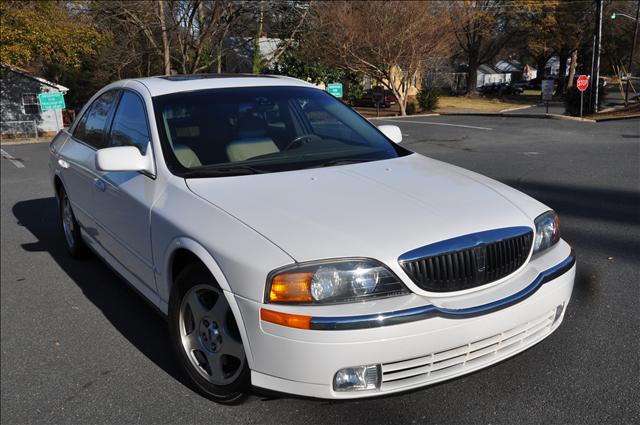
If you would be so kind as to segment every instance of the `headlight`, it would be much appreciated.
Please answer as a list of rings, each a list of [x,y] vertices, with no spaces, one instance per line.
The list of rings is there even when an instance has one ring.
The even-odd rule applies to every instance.
[[[535,254],[545,250],[552,246],[560,240],[560,224],[558,215],[553,211],[548,211],[538,216],[535,220],[536,232],[534,242],[534,248],[533,253]]]
[[[269,275],[266,302],[278,303],[320,304],[353,302],[376,298],[393,296],[408,293],[407,287],[386,267],[373,259],[347,259],[333,261],[302,264],[277,270]]]

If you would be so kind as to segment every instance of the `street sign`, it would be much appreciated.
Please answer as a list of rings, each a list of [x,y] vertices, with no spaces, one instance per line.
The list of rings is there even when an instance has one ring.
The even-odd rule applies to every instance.
[[[552,100],[553,93],[554,89],[554,80],[542,80],[541,84],[542,98],[543,101],[548,101]]]
[[[41,110],[44,111],[61,109],[65,109],[64,95],[60,92],[49,92],[47,93],[39,93],[38,98]]]
[[[327,92],[335,97],[340,98],[344,97],[343,96],[343,87],[341,83],[331,83],[327,85]]]
[[[384,88],[381,86],[377,86],[372,89],[372,98],[374,103],[377,104],[382,103],[384,100]]]
[[[580,75],[577,80],[576,86],[579,91],[583,92],[588,88],[589,84],[589,80],[587,76],[585,75]]]

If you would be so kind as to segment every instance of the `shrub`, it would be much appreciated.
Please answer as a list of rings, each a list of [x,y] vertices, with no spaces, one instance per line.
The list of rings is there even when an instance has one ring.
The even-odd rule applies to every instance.
[[[419,91],[417,96],[417,100],[420,107],[423,111],[432,111],[438,107],[439,93],[435,88],[427,87],[422,87]]]
[[[406,107],[406,114],[409,115],[415,115],[418,111],[418,105],[415,101],[410,99],[411,100],[408,100]]]
[[[580,112],[581,92],[575,87],[568,88],[563,97],[565,107],[565,111],[568,115],[579,116]],[[592,87],[591,85],[584,92],[583,115],[593,114],[593,106],[589,104],[589,100]],[[599,96],[598,103],[599,109],[604,102],[605,92],[601,86],[598,95]]]

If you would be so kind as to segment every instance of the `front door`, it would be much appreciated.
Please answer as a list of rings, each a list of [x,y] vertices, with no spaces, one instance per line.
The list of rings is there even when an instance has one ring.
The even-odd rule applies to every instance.
[[[93,198],[98,232],[97,241],[125,268],[152,291],[156,291],[151,245],[150,224],[150,211],[157,194],[157,186],[154,177],[141,172],[125,171],[114,171],[110,172],[98,171],[98,178],[102,182],[94,187]],[[150,139],[148,121],[142,98],[132,91],[124,90],[118,104],[108,136],[108,146],[135,146],[145,155]]]

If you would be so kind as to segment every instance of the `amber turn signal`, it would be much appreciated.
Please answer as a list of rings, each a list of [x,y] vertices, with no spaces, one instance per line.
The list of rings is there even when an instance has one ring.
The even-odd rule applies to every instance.
[[[261,320],[272,323],[280,325],[294,328],[305,329],[310,329],[311,316],[307,316],[283,313],[265,309],[261,309],[260,314]]]
[[[313,301],[310,290],[310,284],[312,276],[312,272],[300,272],[298,273],[284,273],[274,276],[272,280],[269,296],[269,301],[276,303],[304,303]]]

